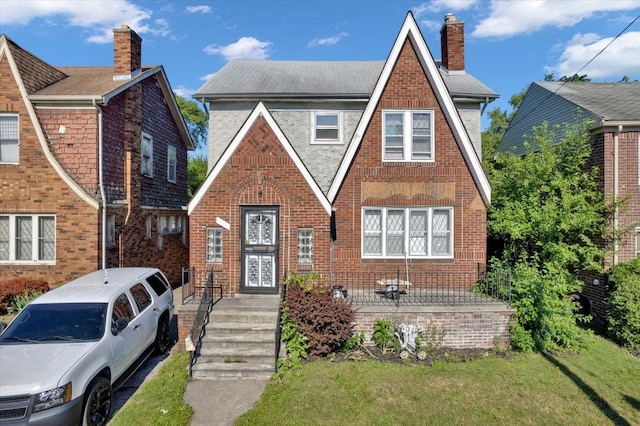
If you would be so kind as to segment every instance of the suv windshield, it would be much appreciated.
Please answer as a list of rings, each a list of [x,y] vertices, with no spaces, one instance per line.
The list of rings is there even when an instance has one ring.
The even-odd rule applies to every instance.
[[[86,341],[99,340],[104,334],[105,330],[107,303],[62,303],[60,304],[30,304],[21,312],[0,336],[0,344],[56,342],[67,341]]]

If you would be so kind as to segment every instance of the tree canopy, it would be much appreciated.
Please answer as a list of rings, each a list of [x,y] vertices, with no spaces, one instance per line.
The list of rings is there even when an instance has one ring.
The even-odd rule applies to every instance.
[[[198,105],[195,101],[188,100],[174,93],[178,107],[184,120],[193,142],[197,148],[199,147],[206,146],[208,131],[208,119],[207,115]]]

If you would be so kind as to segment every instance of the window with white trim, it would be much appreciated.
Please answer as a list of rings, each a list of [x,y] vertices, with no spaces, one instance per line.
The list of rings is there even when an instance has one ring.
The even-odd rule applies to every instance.
[[[362,213],[362,257],[369,258],[392,257],[429,258],[451,258],[453,254],[453,209],[449,207],[424,207],[402,208],[364,207]]]
[[[167,146],[167,179],[169,182],[176,183],[176,169],[177,159],[176,148],[173,146]]]
[[[434,115],[433,111],[427,110],[410,110],[406,111],[398,110],[388,110],[383,112],[383,161],[433,161],[434,157],[433,129],[434,127]]]
[[[147,240],[151,240],[152,236],[152,228],[153,216],[148,214],[145,218],[145,232],[146,238]]]
[[[222,228],[206,228],[206,263],[222,263]]]
[[[11,113],[11,114],[2,113],[0,116],[0,163],[19,163],[19,133],[18,114]]]
[[[316,111],[312,113],[312,143],[321,144],[329,144],[342,143],[341,116],[340,112],[332,112]]]
[[[50,264],[55,262],[56,254],[56,224],[54,215],[0,215],[0,262],[23,262],[46,263]]]
[[[159,233],[166,234],[174,234],[183,232],[184,224],[184,217],[175,215],[169,215],[167,216],[160,216],[158,219],[158,227]]]
[[[297,230],[298,250],[298,256],[297,254],[298,263],[305,264],[313,264],[313,253],[314,237],[314,233],[313,229],[304,228]]]
[[[106,228],[106,244],[109,245],[115,245],[115,229],[116,215],[108,215],[107,217]]]
[[[152,177],[153,175],[153,142],[152,137],[142,132],[141,151],[141,174]]]

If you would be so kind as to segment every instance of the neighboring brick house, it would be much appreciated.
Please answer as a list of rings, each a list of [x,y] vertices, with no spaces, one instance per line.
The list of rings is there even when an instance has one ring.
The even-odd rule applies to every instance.
[[[114,30],[114,65],[101,67],[53,67],[23,49],[4,34],[0,39],[0,279],[19,276],[42,277],[53,287],[98,268],[118,266],[153,266],[161,268],[176,286],[181,280],[181,268],[188,265],[187,176],[187,151],[194,148],[162,66],[141,66],[141,38],[126,25]]]
[[[533,82],[529,87],[500,144],[498,150],[503,152],[512,150],[519,155],[524,154],[523,135],[530,134],[533,127],[546,121],[550,127],[557,125],[561,127],[556,136],[556,142],[562,141],[562,124],[575,122],[577,111],[580,118],[592,120],[591,131],[592,153],[589,164],[600,170],[598,185],[608,201],[627,199],[626,205],[617,211],[612,226],[615,231],[629,230],[615,243],[606,259],[605,266],[610,266],[636,258],[640,252],[640,82],[597,83],[593,82]],[[586,274],[583,292],[588,298],[593,315],[601,319],[605,317],[605,303],[608,295],[605,277],[597,274]]]
[[[486,206],[490,201],[490,187],[480,163],[480,118],[485,105],[499,96],[465,71],[463,22],[448,14],[442,29],[442,63],[435,62],[411,13],[405,19],[386,62],[232,61],[210,78],[193,96],[209,106],[209,174],[189,204],[190,226],[190,264],[198,270],[221,270],[225,294],[252,293],[276,293],[284,272],[316,270],[324,276],[334,273],[393,272],[410,268],[412,272],[458,271],[475,273],[486,262]]]

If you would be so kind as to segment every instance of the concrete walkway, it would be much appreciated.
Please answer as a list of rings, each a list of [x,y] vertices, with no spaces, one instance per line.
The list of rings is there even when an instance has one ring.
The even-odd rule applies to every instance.
[[[194,411],[191,423],[192,426],[223,426],[232,425],[235,419],[252,408],[255,402],[259,400],[268,380],[252,379],[220,380],[205,379],[201,380],[194,379],[188,383],[184,397],[184,401],[192,407]]]

